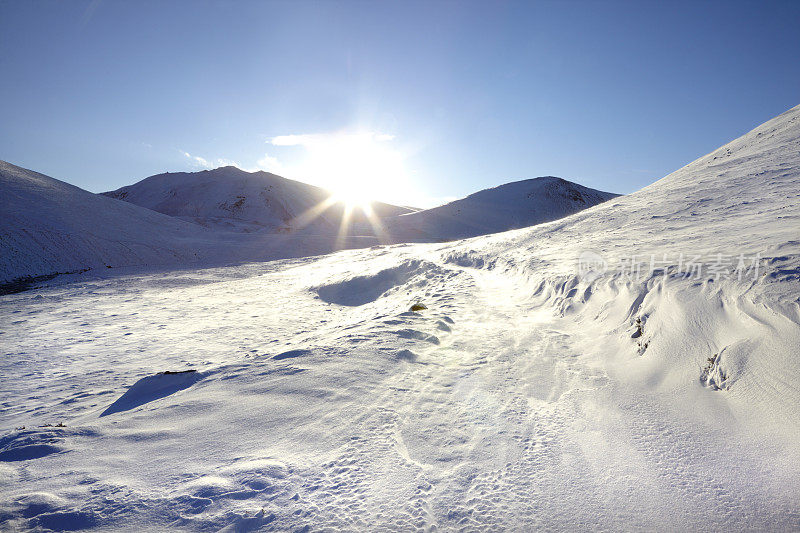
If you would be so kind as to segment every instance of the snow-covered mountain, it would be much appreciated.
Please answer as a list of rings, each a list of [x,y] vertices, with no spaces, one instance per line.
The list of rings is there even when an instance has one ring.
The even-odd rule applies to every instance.
[[[236,231],[301,232],[335,234],[339,229],[345,209],[343,202],[330,202],[331,193],[318,187],[262,171],[248,172],[232,166],[196,172],[165,173],[148,177],[134,184],[102,194],[211,228]],[[373,201],[370,208],[379,218],[413,212],[411,209]],[[353,224],[363,221],[363,212],[356,210],[351,214]]]
[[[555,177],[548,176],[514,182],[483,190],[441,206],[398,216],[384,221],[388,233],[398,242],[418,241],[423,242],[456,240],[526,227],[558,219],[611,199],[619,195],[592,189]]]
[[[260,261],[316,255],[379,244],[375,236],[340,235],[329,229],[319,233],[299,231],[284,233],[219,231],[220,224],[255,224],[230,218],[210,228],[189,221],[191,217],[170,216],[135,204],[92,193],[50,177],[0,161],[0,294],[25,288],[30,282],[60,274],[100,269],[126,267],[185,266],[195,264],[225,264],[247,261]],[[397,212],[385,204],[379,207],[391,213]]]
[[[0,168],[0,206],[3,216],[0,226],[0,293],[15,289],[20,281],[27,283],[33,278],[106,267],[172,265],[196,263],[223,264],[240,261],[258,261],[314,255],[390,242],[450,240],[470,233],[482,234],[565,215],[597,202],[604,194],[559,180],[526,186],[514,184],[475,194],[459,202],[424,212],[421,217],[404,221],[415,210],[374,201],[370,211],[383,222],[367,222],[363,210],[355,209],[344,218],[344,204],[331,201],[331,195],[323,189],[263,172],[248,173],[233,166],[193,173],[167,173],[149,177],[129,187],[98,195],[41,174],[2,162]],[[343,219],[349,221],[341,231]],[[390,229],[376,232],[375,227]]]
[[[135,265],[171,265],[193,261],[196,255],[197,241],[207,237],[207,231],[196,225],[146,209],[91,193],[62,181],[0,161],[0,249],[2,256],[0,263],[0,283],[27,276],[34,277],[108,266]]]
[[[0,361],[0,522],[5,529],[192,530],[453,530],[796,531],[800,489],[800,105],[640,191],[535,227],[451,243],[387,246],[291,260],[223,267],[88,273],[76,283],[55,282],[37,290],[3,297],[0,316],[5,355]]]

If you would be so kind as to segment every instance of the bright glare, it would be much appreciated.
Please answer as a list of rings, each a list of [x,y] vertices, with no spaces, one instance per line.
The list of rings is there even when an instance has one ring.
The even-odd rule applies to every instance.
[[[307,158],[302,167],[302,173],[332,192],[337,200],[342,201],[350,207],[363,206],[376,199],[389,200],[404,193],[402,189],[407,183],[403,168],[403,155],[392,147],[392,136],[371,133],[348,133],[302,136],[286,136],[285,143],[301,144],[307,149]]]

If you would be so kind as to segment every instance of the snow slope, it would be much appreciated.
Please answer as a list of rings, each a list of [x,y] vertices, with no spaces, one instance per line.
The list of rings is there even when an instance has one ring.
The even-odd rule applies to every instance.
[[[449,241],[521,228],[558,219],[611,199],[619,195],[591,189],[556,177],[540,177],[511,183],[477,192],[466,197],[441,206],[395,217],[384,221],[387,232],[397,242],[415,241],[420,242]]]
[[[800,105],[637,193],[612,200],[556,222],[455,243],[400,245],[265,263],[164,272],[143,269],[94,273],[1,299],[0,334],[7,355],[0,362],[0,521],[7,529],[269,530],[552,530],[787,531],[800,529],[800,362],[797,357],[800,340]],[[718,255],[759,254],[758,273],[710,270]],[[632,255],[659,258],[658,269],[635,276],[620,269]],[[679,254],[701,254],[701,275],[688,274]],[[608,268],[584,269],[575,263],[589,251],[592,262]],[[410,312],[417,301],[428,309]]]
[[[0,264],[0,282],[7,282],[23,276],[40,276],[108,266],[153,264],[175,264],[188,262],[194,259],[197,246],[191,241],[203,238],[206,232],[197,226],[142,208],[93,194],[53,178],[0,161],[0,213],[0,249],[2,253]]]
[[[308,220],[303,216],[329,200],[331,193],[320,188],[265,172],[247,172],[231,165],[211,170],[189,173],[168,173],[151,176],[134,184],[102,194],[208,227],[237,231],[298,231],[337,234],[344,211],[344,205],[338,201],[320,212],[319,216]],[[380,217],[399,215],[413,210],[374,201],[371,206],[373,212]],[[352,216],[359,217],[360,211],[355,211]]]

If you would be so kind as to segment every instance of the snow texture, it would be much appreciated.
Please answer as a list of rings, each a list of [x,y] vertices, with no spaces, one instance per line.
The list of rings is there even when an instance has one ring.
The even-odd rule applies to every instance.
[[[800,105],[633,195],[614,199],[559,220],[529,228],[451,243],[385,246],[320,256],[227,266],[202,266],[166,271],[145,267],[95,271],[54,280],[37,289],[1,297],[0,330],[5,356],[0,362],[0,517],[4,529],[195,530],[251,531],[370,530],[480,531],[491,530],[800,530],[800,236]],[[760,270],[753,276],[685,275],[679,254],[761,254]],[[635,279],[611,267],[633,254],[663,258],[658,269]],[[609,269],[582,276],[575,264],[588,250],[608,261]]]

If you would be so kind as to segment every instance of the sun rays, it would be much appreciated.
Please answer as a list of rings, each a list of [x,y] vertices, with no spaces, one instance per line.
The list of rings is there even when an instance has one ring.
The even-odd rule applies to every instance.
[[[285,176],[316,184],[332,192],[336,202],[341,202],[353,208],[363,207],[376,200],[409,196],[409,181],[405,168],[406,153],[398,146],[394,136],[369,130],[360,129],[355,131],[344,131],[316,134],[284,135],[271,138],[268,142],[279,149],[286,147],[302,147],[302,158],[284,168]]]
[[[305,158],[291,169],[287,169],[290,176],[319,184],[332,194],[291,221],[289,226],[296,231],[303,230],[321,219],[337,225],[334,245],[337,250],[352,247],[352,240],[371,238],[384,245],[392,241],[373,206],[377,199],[396,196],[397,192],[408,188],[408,181],[404,168],[405,155],[392,143],[394,136],[370,131],[360,130],[355,132],[339,132],[322,134],[284,135],[271,138],[268,142],[277,147],[303,147]]]
[[[345,201],[337,195],[331,195],[292,220],[289,225],[294,230],[301,230],[323,217],[327,220],[338,224],[334,249],[339,250],[351,247],[349,243],[350,239],[376,238],[378,244],[387,244],[391,242],[390,236],[372,207],[371,202],[355,203]]]

